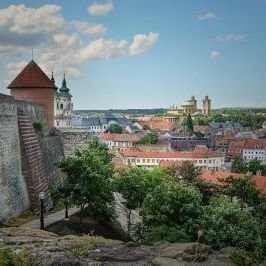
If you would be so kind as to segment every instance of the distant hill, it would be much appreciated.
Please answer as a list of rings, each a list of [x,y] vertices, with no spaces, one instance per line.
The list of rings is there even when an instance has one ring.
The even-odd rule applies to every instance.
[[[162,114],[166,112],[166,109],[162,108],[155,108],[153,109],[118,109],[100,110],[74,110],[74,114],[77,115],[100,115],[104,113],[110,113],[118,115],[153,115],[151,114],[157,115]]]

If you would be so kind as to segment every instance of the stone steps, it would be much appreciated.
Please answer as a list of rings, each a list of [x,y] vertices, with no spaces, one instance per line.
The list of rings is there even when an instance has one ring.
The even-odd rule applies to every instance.
[[[38,196],[39,192],[44,191],[48,195],[48,179],[45,172],[45,168],[42,156],[41,149],[38,137],[33,127],[32,123],[24,113],[20,111],[18,113],[19,128],[21,137],[22,147],[24,147],[24,152],[23,156],[25,156],[25,163],[28,165],[24,165],[24,175],[26,179],[27,184],[29,188],[29,195],[32,209],[38,208],[39,201]]]

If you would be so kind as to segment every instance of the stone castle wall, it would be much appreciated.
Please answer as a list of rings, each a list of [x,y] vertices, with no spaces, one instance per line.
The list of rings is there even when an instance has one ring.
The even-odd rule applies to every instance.
[[[61,137],[64,149],[65,156],[67,156],[73,154],[75,150],[81,148],[85,147],[88,142],[96,135],[92,133],[82,129],[62,129],[61,132]]]
[[[56,165],[55,163],[57,162],[64,157],[63,145],[62,144],[60,136],[51,136],[40,139],[40,143],[42,152],[45,169],[48,179],[49,185],[53,186],[58,184],[64,177],[64,175]]]
[[[45,128],[47,125],[47,116],[45,111],[45,107],[42,105],[27,101],[20,100],[16,100],[16,104],[18,109],[24,113],[32,123],[35,122],[41,122],[44,126]]]
[[[10,217],[19,215],[23,211],[27,209],[30,205],[28,193],[25,179],[22,174],[21,153],[19,134],[17,110],[17,106],[14,98],[6,95],[0,94],[0,221]]]
[[[63,175],[55,165],[56,161],[64,156],[61,140],[59,136],[43,137],[39,137],[34,130],[32,123],[39,120],[44,126],[48,123],[45,108],[41,105],[36,104],[29,102],[16,100],[10,96],[0,94],[0,221],[17,216],[27,209],[35,209],[39,207],[39,202],[38,195],[40,191],[45,191],[49,202],[49,194],[48,187],[50,182],[53,185],[59,182]]]

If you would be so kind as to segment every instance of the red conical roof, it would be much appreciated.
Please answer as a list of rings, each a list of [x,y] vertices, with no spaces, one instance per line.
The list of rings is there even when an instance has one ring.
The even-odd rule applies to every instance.
[[[50,88],[54,89],[55,85],[47,76],[36,63],[32,60],[18,75],[8,86],[7,88],[11,89],[14,88]]]

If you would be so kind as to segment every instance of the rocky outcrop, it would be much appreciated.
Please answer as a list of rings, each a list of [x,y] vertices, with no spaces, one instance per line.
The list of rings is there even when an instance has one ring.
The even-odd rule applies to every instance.
[[[228,266],[233,265],[226,254],[214,251],[208,246],[195,243],[175,243],[171,244],[166,242],[151,246],[139,246],[133,242],[126,243],[117,240],[105,239],[101,237],[84,236],[80,237],[70,235],[61,237],[53,233],[44,231],[18,228],[2,228],[0,231],[0,242],[5,243],[2,245],[10,247],[17,254],[23,253],[31,259],[29,260],[36,261],[40,265],[155,265],[159,266],[170,265],[224,265]]]

